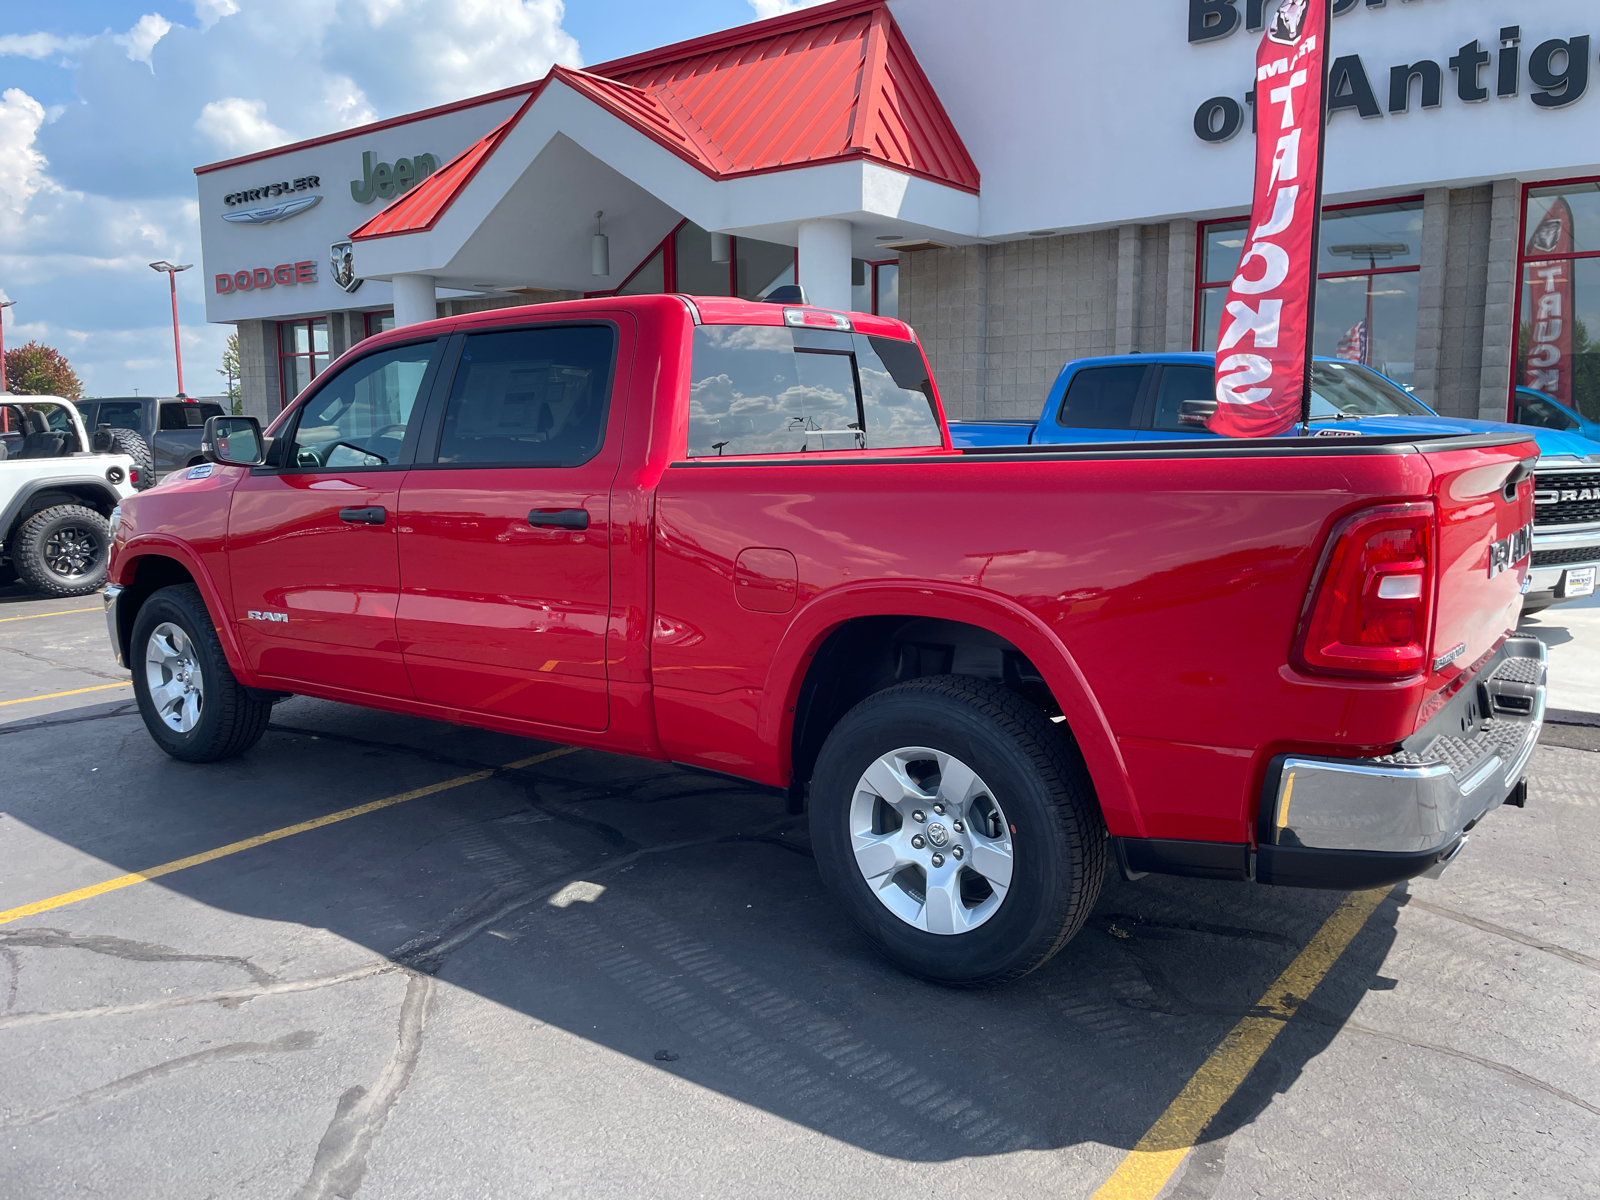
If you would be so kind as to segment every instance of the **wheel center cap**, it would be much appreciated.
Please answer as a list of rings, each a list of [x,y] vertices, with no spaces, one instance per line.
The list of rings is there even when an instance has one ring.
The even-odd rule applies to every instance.
[[[948,844],[950,837],[948,829],[942,823],[934,822],[928,825],[926,829],[926,836],[929,843],[935,847],[943,847]]]

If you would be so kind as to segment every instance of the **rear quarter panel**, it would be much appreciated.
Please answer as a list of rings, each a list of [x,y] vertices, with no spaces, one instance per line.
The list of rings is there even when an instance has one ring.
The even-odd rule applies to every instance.
[[[837,594],[874,587],[897,589],[908,615],[926,615],[963,597],[981,597],[1059,647],[1059,662],[1037,662],[1085,746],[1104,743],[1089,759],[1114,834],[1250,841],[1250,797],[1263,760],[1281,749],[1335,746],[1353,754],[1387,749],[1409,732],[1420,684],[1369,684],[1304,678],[1286,666],[1321,541],[1333,523],[1356,507],[1427,496],[1432,473],[1420,455],[1294,454],[1271,458],[1175,457],[1024,461],[934,461],[685,465],[666,470],[657,493],[656,607],[651,659],[664,741],[677,758],[713,747],[726,761],[701,763],[781,783],[787,770],[788,706],[798,681],[767,680],[767,669],[791,628],[806,628],[808,610],[834,606],[809,637],[812,648],[852,610]],[[791,614],[754,613],[734,598],[734,561],[750,546],[784,549],[796,556],[799,596]]]

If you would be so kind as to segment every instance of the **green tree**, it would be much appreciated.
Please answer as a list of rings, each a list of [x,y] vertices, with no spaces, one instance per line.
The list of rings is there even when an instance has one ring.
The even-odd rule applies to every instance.
[[[65,356],[55,349],[33,340],[5,352],[5,372],[8,391],[18,395],[52,395],[75,401],[82,398],[82,384]]]
[[[237,329],[227,339],[222,357],[222,367],[218,369],[218,374],[224,376],[227,383],[226,395],[231,402],[231,411],[233,415],[242,415],[242,402],[239,339]]]

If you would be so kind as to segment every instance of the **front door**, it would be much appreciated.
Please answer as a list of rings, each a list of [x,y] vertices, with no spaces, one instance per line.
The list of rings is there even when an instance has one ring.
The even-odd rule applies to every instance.
[[[397,623],[409,676],[418,698],[456,708],[596,731],[608,724],[606,641],[611,612],[611,488],[619,463],[632,323],[618,320],[488,331],[466,335],[447,397],[425,425],[424,446],[402,489],[399,541],[401,588]]]
[[[411,696],[396,637],[395,609],[399,591],[397,524],[400,491],[420,421],[419,400],[436,364],[440,341],[434,340],[376,351],[318,382],[284,433],[291,443],[276,467],[254,468],[233,493],[227,533],[235,619],[250,665],[263,675],[387,696]]]

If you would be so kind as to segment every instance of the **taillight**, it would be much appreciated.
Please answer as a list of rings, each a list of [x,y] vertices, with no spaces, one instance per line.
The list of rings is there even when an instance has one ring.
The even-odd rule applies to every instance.
[[[1334,530],[1313,585],[1295,654],[1296,665],[1314,673],[1362,676],[1400,677],[1421,672],[1427,660],[1434,590],[1434,510],[1428,503],[1379,507],[1354,514]]]

